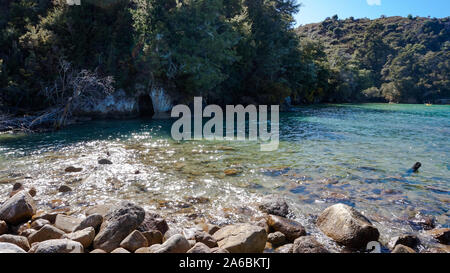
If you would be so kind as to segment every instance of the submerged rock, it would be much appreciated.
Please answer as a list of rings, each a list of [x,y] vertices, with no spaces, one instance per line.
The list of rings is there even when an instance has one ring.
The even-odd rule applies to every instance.
[[[24,222],[29,220],[35,214],[36,210],[36,206],[34,201],[32,197],[26,191],[21,191],[10,198],[2,205],[0,207],[0,219],[11,225],[16,225]]]
[[[293,220],[289,219],[279,216],[273,215],[269,215],[267,222],[271,230],[278,231],[282,233],[286,236],[287,241],[292,242],[298,237],[306,235],[306,231],[304,227],[299,223]]]
[[[231,253],[262,253],[264,249],[267,239],[267,234],[264,228],[258,226],[246,224],[239,224],[233,225],[226,226],[222,228],[213,235],[214,239],[216,239],[220,248],[223,248],[227,250]]]
[[[100,231],[97,235],[94,240],[94,248],[104,249],[106,252],[110,252],[117,248],[124,239],[143,222],[145,216],[145,212],[142,208],[131,203],[126,202],[106,216],[104,221],[100,229]]]
[[[303,236],[296,239],[292,247],[292,253],[329,253],[329,251],[312,236]]]
[[[73,173],[80,172],[84,169],[80,168],[77,168],[73,166],[70,166],[66,168],[65,169],[64,171],[69,173]]]
[[[447,245],[449,245],[450,241],[450,228],[441,228],[439,229],[435,229],[427,231],[426,234],[430,235],[431,236],[435,239],[439,241],[441,243]]]
[[[339,243],[352,248],[364,248],[370,241],[378,241],[379,235],[378,231],[367,218],[353,208],[343,204],[336,204],[324,210],[318,218],[316,223],[320,230],[329,237]]]
[[[65,185],[61,185],[58,189],[58,191],[62,193],[71,192],[72,190],[69,186]]]
[[[289,213],[289,207],[288,205],[282,197],[274,195],[270,195],[265,197],[264,197],[260,205],[259,206],[260,210],[266,213],[283,217],[286,217]]]

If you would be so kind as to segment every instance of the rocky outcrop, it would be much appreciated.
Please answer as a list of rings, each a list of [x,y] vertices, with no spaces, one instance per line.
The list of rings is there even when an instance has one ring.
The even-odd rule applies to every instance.
[[[346,246],[353,248],[364,248],[370,241],[378,241],[379,233],[376,227],[374,227],[370,221],[360,213],[353,208],[343,204],[336,204],[324,210],[318,218],[316,224],[323,233],[337,242]]]
[[[219,247],[225,249],[231,253],[261,253],[264,249],[267,239],[267,234],[264,228],[258,226],[247,224],[238,224],[236,225],[232,225],[221,228],[220,230],[214,233],[213,237],[217,242]]]

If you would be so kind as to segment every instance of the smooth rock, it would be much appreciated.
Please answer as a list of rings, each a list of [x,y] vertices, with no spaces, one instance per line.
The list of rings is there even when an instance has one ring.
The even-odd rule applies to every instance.
[[[99,161],[98,159],[98,164],[104,165],[108,165],[113,164],[110,160],[106,159],[100,159]]]
[[[4,234],[8,232],[8,226],[6,222],[2,220],[0,220],[0,235]]]
[[[220,254],[226,254],[231,253],[227,250],[219,247],[216,247],[211,249],[211,253]]]
[[[54,239],[50,240],[44,241],[38,244],[34,251],[34,253],[84,253],[84,249],[81,243],[77,242],[67,239]]]
[[[129,251],[123,248],[117,248],[112,251],[110,252],[113,253],[130,253]]]
[[[15,244],[24,250],[27,251],[30,249],[30,246],[27,238],[23,236],[13,235],[7,234],[5,234],[0,236],[0,242],[9,243]]]
[[[87,227],[85,229],[66,234],[61,238],[63,238],[69,239],[78,242],[82,244],[84,248],[89,248],[91,245],[95,237],[95,231],[93,227]]]
[[[150,231],[142,232],[142,234],[147,240],[149,246],[156,244],[162,244],[163,242],[163,236],[161,232],[157,230],[152,230]]]
[[[100,231],[97,235],[94,240],[94,248],[99,248],[105,250],[106,252],[110,252],[117,248],[123,240],[143,222],[145,215],[145,211],[140,207],[128,202],[123,202],[118,208],[114,210],[106,216],[104,221],[100,229]]]
[[[273,215],[269,215],[267,222],[269,226],[270,229],[274,231],[278,231],[284,234],[288,242],[292,242],[297,238],[306,235],[306,231],[304,227],[299,223],[293,220],[289,219],[279,216]]]
[[[133,252],[138,249],[144,247],[149,247],[148,242],[146,238],[142,233],[137,230],[135,230],[124,239],[120,244],[121,247],[128,250],[128,251]]]
[[[55,221],[54,226],[68,233],[73,232],[76,227],[81,223],[82,219],[69,216],[61,214],[58,214],[56,217]]]
[[[97,254],[108,253],[101,249],[95,249],[90,252],[91,253],[99,253]]]
[[[286,236],[282,233],[278,231],[273,233],[268,234],[267,241],[271,243],[275,248],[282,245],[286,242]]]
[[[346,246],[353,248],[365,248],[370,241],[378,241],[379,235],[378,231],[367,218],[353,208],[343,204],[336,204],[324,210],[318,218],[316,224],[323,233],[337,242]]]
[[[143,247],[138,249],[133,253],[141,254],[150,253],[153,253],[151,252],[150,252],[150,248],[148,247]]]
[[[97,231],[98,231],[103,221],[103,217],[101,214],[95,213],[90,215],[81,221],[79,225],[77,225],[74,229],[74,231],[77,231],[85,229],[89,227],[95,228],[93,229]]]
[[[213,248],[218,246],[216,239],[215,239],[209,234],[205,232],[201,231],[197,231],[194,235],[194,238],[196,242],[200,242],[204,244],[210,248]]]
[[[264,228],[257,226],[246,224],[238,224],[236,225],[232,225],[226,226],[222,228],[213,235],[213,237],[218,243],[218,247],[226,249],[231,253],[262,253],[264,249],[266,242],[267,238],[267,234]]]
[[[65,232],[53,226],[46,224],[48,225],[44,225],[41,229],[36,232],[31,234],[28,238],[29,243],[32,244],[36,242],[40,242],[53,239],[60,239],[65,233]]]
[[[58,189],[58,191],[62,193],[71,192],[72,190],[69,186],[65,185],[61,185]]]
[[[27,253],[27,252],[23,250],[23,249],[16,245],[11,243],[0,242],[0,253]]]
[[[392,252],[393,253],[416,253],[412,248],[399,244],[398,245],[397,244]]]
[[[166,241],[161,245],[157,247],[154,247],[154,253],[185,253],[190,249],[190,245],[186,238],[180,234],[175,234]],[[153,245],[156,246],[158,245]]]
[[[200,242],[197,242],[192,248],[187,251],[187,253],[211,253],[211,249],[206,245]]]
[[[288,205],[282,197],[274,195],[270,195],[264,197],[260,205],[259,206],[260,210],[266,213],[283,217],[286,217],[289,213],[289,207]]]
[[[329,251],[312,236],[303,236],[296,239],[292,247],[292,253],[329,253]]]
[[[32,197],[25,191],[21,191],[10,198],[3,204],[0,207],[0,219],[11,225],[16,225],[28,221],[33,216],[36,211],[36,206],[34,201]]]
[[[168,224],[167,223],[164,218],[157,214],[153,213],[146,212],[145,214],[145,218],[141,225],[136,229],[140,231],[140,232],[144,232],[148,231],[157,230],[161,232],[161,234],[165,235],[165,234],[169,228]]]
[[[44,225],[49,224],[51,224],[49,220],[43,219],[37,219],[31,223],[30,227],[33,229],[37,230],[41,229]]]
[[[441,243],[447,245],[450,243],[450,228],[441,228],[439,229],[433,229],[426,232],[426,234],[430,235]]]
[[[80,168],[77,168],[73,166],[68,166],[70,167],[65,168],[65,172],[72,173],[80,172],[84,169]]]

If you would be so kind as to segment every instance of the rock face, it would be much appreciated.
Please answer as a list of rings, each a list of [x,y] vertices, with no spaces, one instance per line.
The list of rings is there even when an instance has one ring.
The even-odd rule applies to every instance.
[[[172,236],[166,241],[161,245],[154,245],[149,249],[154,253],[185,253],[191,248],[189,243],[187,239],[183,236],[180,234],[176,234]]]
[[[30,244],[32,244],[36,242],[40,242],[53,239],[60,239],[65,233],[61,230],[48,224],[44,226],[41,229],[34,233],[30,235],[28,239]]]
[[[124,239],[143,222],[145,216],[145,212],[142,208],[131,203],[126,202],[121,204],[121,206],[113,211],[105,217],[105,220],[102,225],[100,231],[97,235],[94,240],[94,248],[104,249],[106,252],[110,252],[117,248]]]
[[[62,239],[63,238],[69,239],[78,242],[82,244],[84,248],[88,248],[92,243],[95,237],[95,231],[93,227],[88,227],[88,228],[71,233],[63,235]]]
[[[293,220],[278,216],[274,215],[269,215],[267,222],[269,226],[270,229],[274,231],[278,231],[284,234],[285,236],[287,241],[292,242],[298,237],[306,235],[306,231],[304,227],[299,223]]]
[[[73,232],[76,227],[80,224],[82,220],[74,217],[61,214],[58,214],[56,217],[55,221],[54,226],[61,230],[68,233]]]
[[[77,231],[85,229],[89,227],[95,228],[93,229],[98,231],[103,221],[103,217],[101,214],[95,213],[91,215],[90,215],[86,218],[80,222],[80,224],[75,227],[73,231]]]
[[[416,253],[412,248],[399,244],[394,248],[395,249],[391,252],[394,253]]]
[[[197,242],[192,248],[187,251],[187,253],[211,253],[211,249],[206,245],[200,242]]]
[[[283,198],[280,197],[275,195],[271,195],[264,197],[259,207],[261,211],[265,212],[266,213],[283,217],[286,217],[289,213],[289,209],[288,205]]]
[[[84,249],[81,243],[77,242],[67,239],[52,239],[54,240],[49,240],[39,243],[34,251],[34,253],[83,253]]]
[[[36,206],[34,201],[32,197],[28,193],[24,191],[20,191],[12,197],[5,202],[0,208],[0,219],[11,225],[16,225],[26,221],[30,219],[35,214],[36,210]]]
[[[11,243],[16,245],[23,249],[23,250],[28,251],[30,247],[28,240],[26,237],[22,236],[6,234],[1,236],[0,237],[0,242]]]
[[[369,220],[353,208],[343,204],[336,204],[324,210],[318,218],[316,223],[322,232],[337,242],[346,246],[353,248],[361,248],[366,247],[367,243],[371,241],[378,241],[379,235],[378,229],[374,227]]]
[[[131,252],[133,252],[138,249],[144,247],[148,247],[148,242],[145,236],[142,235],[139,231],[135,230],[124,239],[120,244],[121,247]]]
[[[160,231],[163,235],[169,230],[169,227],[166,221],[160,215],[153,213],[146,212],[144,221],[142,223],[137,229],[141,232],[156,230]]]
[[[27,253],[23,249],[14,244],[10,243],[0,242],[0,253]]]
[[[447,245],[449,245],[450,241],[450,228],[442,228],[440,229],[434,229],[427,232],[427,234],[431,236],[437,240],[441,243]]]
[[[264,249],[266,242],[267,238],[267,234],[264,228],[257,226],[246,224],[239,224],[237,225],[233,225],[227,226],[214,233],[213,237],[218,243],[219,247],[227,250],[231,253],[261,253]]]
[[[296,239],[292,247],[292,253],[329,253],[327,249],[322,245],[318,242],[316,240],[313,236],[303,236]]]
[[[6,222],[1,220],[0,221],[0,235],[4,234],[8,232],[8,226]]]

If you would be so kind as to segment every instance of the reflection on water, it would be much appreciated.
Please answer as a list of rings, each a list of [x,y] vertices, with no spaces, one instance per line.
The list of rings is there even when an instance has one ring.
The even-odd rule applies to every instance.
[[[6,199],[12,183],[19,182],[36,187],[38,202],[49,209],[63,209],[67,206],[80,211],[86,206],[98,203],[113,203],[124,199],[133,201],[151,210],[156,210],[174,221],[186,224],[205,219],[219,224],[247,220],[258,215],[257,203],[264,194],[279,193],[287,197],[298,219],[313,233],[318,233],[313,224],[315,216],[326,207],[335,203],[344,203],[355,207],[372,219],[386,240],[391,236],[415,229],[407,222],[418,213],[435,216],[439,225],[449,226],[449,205],[450,199],[449,176],[449,164],[450,106],[440,106],[368,104],[364,105],[333,105],[310,107],[299,107],[296,112],[284,113],[280,116],[280,146],[276,152],[260,152],[259,142],[198,141],[176,142],[170,138],[171,121],[151,120],[99,121],[73,126],[59,132],[30,135],[0,135],[0,179],[1,199]],[[423,166],[419,173],[408,174],[407,170],[417,161],[422,162]],[[57,188],[65,183],[74,190],[70,193],[58,193]],[[80,173],[65,173],[64,169],[69,166],[84,168]],[[114,165],[100,165],[96,162],[102,158],[109,158]]]

